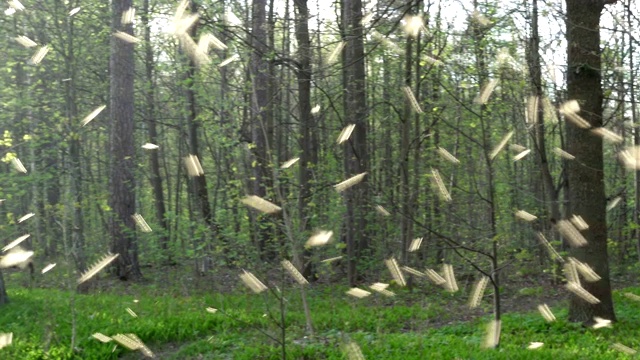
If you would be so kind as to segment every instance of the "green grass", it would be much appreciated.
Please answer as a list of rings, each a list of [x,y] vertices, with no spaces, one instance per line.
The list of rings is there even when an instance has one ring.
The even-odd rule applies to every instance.
[[[640,304],[616,293],[614,297],[619,321],[613,328],[589,329],[564,321],[566,309],[553,309],[559,320],[548,325],[537,312],[522,314],[508,314],[504,316],[500,349],[481,350],[487,316],[452,325],[439,326],[456,317],[453,309],[463,309],[464,296],[435,293],[427,298],[417,294],[399,294],[396,299],[372,297],[365,299],[352,299],[344,295],[344,287],[318,288],[308,292],[316,336],[313,340],[305,337],[305,323],[299,292],[287,291],[287,318],[286,346],[288,359],[346,359],[341,346],[349,338],[359,344],[367,359],[554,359],[620,359],[628,356],[609,348],[616,341],[640,349]],[[71,350],[71,293],[47,289],[20,289],[10,291],[11,303],[0,309],[0,332],[14,332],[14,343],[0,351],[1,359],[114,359],[120,357],[134,359],[140,357],[112,343],[104,344],[90,337],[96,331],[110,336],[119,333],[134,333],[164,359],[279,359],[282,351],[269,336],[278,338],[280,332],[273,319],[279,319],[277,302],[272,295],[256,295],[246,293],[187,297],[146,295],[142,296],[102,294],[73,296],[76,321],[76,351]],[[527,345],[533,341],[545,342],[542,349],[526,350]],[[206,307],[219,308],[219,313],[211,314],[205,311]],[[139,316],[135,319],[125,311],[129,307]],[[640,288],[624,290],[640,294]],[[142,285],[136,292],[145,293]]]

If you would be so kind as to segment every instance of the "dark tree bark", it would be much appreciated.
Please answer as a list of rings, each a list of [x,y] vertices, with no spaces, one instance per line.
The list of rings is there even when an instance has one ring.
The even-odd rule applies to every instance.
[[[634,51],[635,51],[633,34],[629,32],[628,47],[628,54],[629,74],[628,83],[632,85],[629,86],[629,96],[631,100],[631,119],[632,123],[636,124],[638,119],[638,114],[636,101],[637,101],[636,93],[634,84],[636,84],[636,77]],[[633,220],[636,224],[640,224],[640,171],[636,170],[634,174],[634,215]],[[633,21],[631,6],[632,0],[627,0],[625,6],[627,10],[626,19],[628,27],[631,28]],[[640,146],[640,129],[636,126],[633,131],[633,142],[635,146]],[[636,228],[634,236],[636,240],[636,246],[637,256],[640,256],[640,229]]]
[[[408,264],[408,246],[413,236],[413,210],[415,206],[412,194],[410,168],[411,133],[413,114],[411,102],[407,99],[404,100],[399,151],[401,157],[400,162],[400,190],[402,214],[400,221],[401,241],[402,246],[401,253],[401,261]],[[411,34],[406,37],[405,53],[404,76],[404,86],[413,92],[412,85],[412,72],[414,64],[414,59],[413,46],[415,39]],[[411,9],[408,14],[415,15],[415,9],[419,8],[419,4],[410,1],[408,5]]]
[[[301,234],[307,232],[310,227],[307,206],[311,198],[311,187],[312,169],[315,165],[314,160],[317,156],[317,148],[314,143],[311,132],[315,129],[314,118],[311,113],[311,81],[312,73],[310,40],[308,22],[309,12],[306,0],[294,0],[295,10],[295,34],[298,45],[297,54],[299,66],[297,72],[299,119],[301,132],[300,143],[302,150],[300,158],[299,173],[300,194],[298,202]],[[303,254],[303,275],[307,278],[315,278],[309,250],[305,250]]]
[[[46,248],[44,248],[45,256],[54,258],[57,254],[57,243],[62,237],[62,233],[58,221],[59,221],[57,209],[61,196],[60,178],[55,177],[44,184],[46,196],[46,203],[48,206],[43,205],[42,213],[46,219],[45,234]],[[43,151],[42,161],[44,168],[49,169],[53,174],[60,168],[58,158],[55,153],[47,151]],[[52,141],[47,144],[53,148],[54,141]]]
[[[535,178],[536,184],[537,198],[543,200],[544,222],[540,223],[536,230],[549,234],[551,239],[557,239],[558,235],[552,225],[561,217],[559,196],[560,188],[556,189],[550,168],[546,147],[546,130],[543,103],[545,96],[543,89],[541,59],[539,47],[540,41],[538,19],[538,0],[533,0],[531,12],[531,31],[526,50],[529,72],[529,78],[532,84],[532,94],[537,100],[537,112],[534,117],[537,119],[531,134],[533,146],[537,154],[536,165],[540,170],[540,177]],[[541,265],[547,256],[545,246],[538,244],[539,261]],[[554,282],[558,277],[561,267],[554,263]]]
[[[109,232],[111,236],[111,252],[120,254],[114,265],[117,274],[121,279],[138,278],[142,276],[138,262],[138,255],[135,234],[135,224],[132,216],[135,212],[134,171],[135,167],[134,130],[134,53],[133,44],[112,36],[111,41],[110,72],[110,117],[111,127],[110,152],[111,160],[110,164],[109,203],[111,210],[109,228]],[[133,35],[133,24],[121,24],[121,14],[132,6],[132,0],[113,0],[112,5],[112,30],[124,32]]]
[[[189,154],[193,155],[202,160],[200,148],[200,119],[198,119],[198,106],[195,88],[196,80],[197,65],[193,58],[189,56],[187,66],[187,70],[185,74],[185,83],[188,84],[184,89],[187,106],[187,127]],[[217,239],[220,229],[215,220],[209,199],[209,194],[206,175],[202,174],[200,175],[191,177],[191,187],[190,187],[198,216],[205,222],[209,231],[210,239],[205,239],[205,248],[209,254],[212,249],[211,242]],[[205,273],[210,267],[209,257],[205,257],[198,270]],[[196,38],[198,27],[197,21],[188,31],[189,37]],[[198,7],[196,3],[192,1],[190,10],[194,13],[198,12]]]
[[[153,144],[158,144],[158,138],[157,127],[155,119],[156,114],[155,107],[155,92],[154,65],[153,48],[150,37],[151,33],[151,28],[149,22],[150,11],[149,4],[149,0],[143,0],[142,22],[145,30],[144,40],[145,44],[145,70],[146,80],[145,89],[146,105],[145,118],[147,126],[149,141]],[[155,208],[157,221],[160,223],[162,230],[160,237],[160,244],[166,255],[170,257],[166,252],[168,248],[169,238],[169,225],[168,220],[165,215],[166,211],[162,178],[160,174],[160,168],[159,155],[158,151],[152,150],[149,154],[150,170],[151,168],[150,180],[153,190]]]
[[[343,57],[343,77],[345,93],[344,108],[346,124],[356,124],[355,128],[349,141],[345,142],[344,149],[344,166],[346,178],[369,170],[369,157],[367,149],[367,134],[368,130],[365,85],[365,62],[362,24],[362,0],[342,0],[342,23],[346,44]],[[348,263],[348,281],[353,286],[361,280],[358,274],[357,265],[359,260],[369,255],[369,239],[367,231],[367,222],[369,215],[369,200],[368,181],[366,176],[361,183],[345,192],[344,196],[347,206],[347,213],[345,219],[344,236],[347,247]]]
[[[538,99],[537,116],[537,121],[535,125],[533,134],[534,138],[533,144],[538,154],[537,162],[541,171],[542,193],[538,198],[547,200],[547,212],[552,222],[560,218],[560,208],[558,198],[558,191],[556,191],[551,173],[547,156],[545,140],[545,127],[544,110],[542,106],[544,95],[542,84],[541,71],[541,60],[539,52],[539,45],[540,39],[538,31],[538,4],[537,0],[533,0],[532,4],[531,27],[531,32],[527,49],[527,55],[529,66],[529,76],[532,83],[533,96]]]
[[[9,299],[7,294],[4,280],[2,272],[0,270],[0,306],[9,302]]]
[[[498,235],[497,225],[498,223],[498,204],[496,200],[495,170],[494,161],[496,159],[491,157],[490,152],[494,145],[491,140],[492,131],[491,110],[486,103],[482,103],[478,118],[481,125],[482,142],[484,149],[483,155],[486,168],[486,176],[485,180],[487,192],[484,196],[488,206],[486,210],[489,220],[490,232],[489,232],[492,244],[489,258],[491,263],[491,274],[490,279],[494,290],[493,297],[493,309],[495,321],[501,321],[502,309],[501,311],[500,278]],[[487,44],[486,39],[487,33],[487,29],[478,24],[473,24],[472,34],[474,42],[474,48],[479,82],[483,86],[489,82],[489,73],[486,48]],[[474,10],[479,11],[479,4],[477,0],[474,0]]]
[[[269,165],[270,161],[268,148],[271,137],[269,99],[269,65],[266,58],[268,54],[268,35],[269,31],[266,20],[266,0],[254,0],[252,4],[251,57],[251,74],[252,94],[251,107],[252,111],[251,134],[251,140],[254,146],[253,153],[255,161],[252,166],[253,181],[252,185],[253,195],[266,198],[269,179]],[[270,227],[264,221],[264,215],[257,215],[257,221],[254,221],[255,234],[260,253],[263,259],[267,259],[273,255],[274,248],[269,249]]]
[[[595,136],[587,129],[578,128],[572,123],[567,123],[567,151],[576,156],[576,161],[568,162],[569,199],[571,212],[582,217],[589,226],[589,230],[583,233],[589,245],[571,249],[571,255],[581,261],[590,265],[601,278],[599,281],[582,283],[585,289],[601,301],[597,304],[591,304],[576,296],[571,296],[569,315],[571,321],[591,323],[594,316],[616,321],[611,294],[607,248],[606,205],[603,160],[603,151],[602,138]],[[581,108],[580,115],[594,127],[602,127],[603,97],[601,82],[600,17],[606,1],[591,1],[591,7],[581,0],[566,0],[567,9],[566,32],[568,51],[568,67],[567,71],[568,99],[577,100]]]
[[[75,132],[69,139],[69,183],[72,209],[71,240],[71,254],[75,262],[77,270],[81,272],[86,270],[86,261],[84,253],[84,227],[82,203],[83,202],[82,185],[83,174],[81,161],[81,141],[79,133]],[[66,113],[69,123],[70,128],[73,129],[78,126],[77,121],[78,115],[75,82],[76,78],[74,32],[74,18],[71,17],[66,20],[68,42],[66,45],[66,57],[65,66],[66,76],[73,81],[65,81],[65,91]]]

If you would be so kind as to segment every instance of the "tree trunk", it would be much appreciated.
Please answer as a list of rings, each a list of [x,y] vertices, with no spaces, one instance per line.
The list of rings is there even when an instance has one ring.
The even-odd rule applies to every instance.
[[[595,136],[587,129],[579,128],[572,123],[567,123],[567,151],[576,156],[576,160],[568,163],[569,200],[572,214],[582,216],[590,228],[584,235],[589,244],[582,247],[571,249],[570,254],[580,261],[589,264],[602,279],[596,282],[584,282],[583,287],[601,301],[597,304],[591,304],[576,296],[571,296],[569,312],[569,321],[592,323],[595,316],[615,321],[615,317],[611,293],[607,248],[606,203],[604,178],[602,138]],[[594,127],[602,127],[603,95],[601,84],[601,68],[599,22],[605,1],[592,0],[588,6],[583,0],[566,0],[567,7],[566,32],[568,51],[568,67],[567,71],[568,99],[577,100],[581,108],[580,115]]]
[[[548,230],[553,241],[558,236],[552,225],[561,218],[559,196],[559,190],[556,190],[551,172],[546,150],[546,133],[543,103],[545,97],[542,84],[541,59],[539,51],[539,44],[540,42],[538,20],[538,4],[537,0],[532,0],[531,28],[531,32],[527,49],[527,56],[529,72],[529,76],[532,83],[532,92],[537,102],[537,106],[536,121],[532,135],[534,148],[538,156],[536,158],[536,164],[540,171],[540,177],[535,179],[540,184],[541,191],[535,196],[539,199],[542,199],[545,213],[544,220],[536,230],[544,232]],[[538,245],[539,262],[542,264],[546,256],[546,250],[542,244]],[[557,271],[560,269],[557,264],[551,264],[554,268],[554,281]],[[563,159],[563,163],[567,161]]]
[[[143,4],[142,21],[145,31],[144,37],[145,55],[145,69],[146,81],[145,88],[146,102],[145,117],[149,139],[152,144],[158,144],[158,140],[157,127],[155,117],[155,89],[156,85],[154,77],[154,69],[153,46],[151,42],[151,27],[149,21],[150,13],[149,0],[144,0]],[[151,168],[150,181],[152,186],[157,220],[161,226],[160,243],[161,249],[165,252],[163,255],[170,259],[170,254],[167,252],[169,240],[169,227],[168,220],[165,215],[166,211],[162,178],[160,174],[160,168],[159,155],[158,151],[151,150],[149,154],[150,170]]]
[[[199,135],[200,121],[198,118],[198,109],[195,89],[196,77],[196,64],[192,58],[189,58],[187,66],[186,79],[185,95],[187,103],[187,127],[189,154],[194,155],[202,161],[199,142]],[[219,227],[215,221],[209,200],[209,196],[206,176],[202,174],[191,178],[191,186],[196,212],[205,223],[209,231],[209,235],[213,239],[205,239],[205,244],[208,254],[212,249],[210,240],[215,240],[219,232]],[[206,257],[200,265],[200,271],[205,272],[210,267]],[[196,22],[189,31],[189,36],[195,38],[197,31],[198,23]],[[192,12],[197,13],[197,7],[195,3],[192,3]]]
[[[542,106],[544,95],[541,76],[541,63],[539,51],[539,44],[540,40],[538,32],[538,9],[537,0],[533,0],[532,12],[531,31],[528,47],[529,74],[533,89],[533,96],[537,97],[538,104],[536,117],[537,121],[534,128],[534,145],[538,155],[537,161],[541,172],[543,193],[539,194],[538,198],[542,199],[546,198],[548,202],[547,210],[551,221],[557,221],[560,217],[560,209],[558,201],[558,193],[555,188],[548,161],[546,150],[545,137],[544,110]]]
[[[58,222],[59,220],[59,211],[58,211],[61,195],[61,188],[60,184],[61,180],[58,176],[44,183],[44,191],[46,194],[46,203],[49,206],[44,206],[43,216],[46,220],[45,233],[46,248],[43,249],[46,257],[56,258],[57,254],[57,244],[62,236]],[[60,168],[60,159],[55,151],[43,151],[43,156],[42,163],[44,168],[55,174]],[[53,148],[55,142],[51,141],[46,144]]]
[[[484,148],[483,156],[486,167],[486,183],[487,191],[485,198],[488,205],[488,213],[490,230],[488,231],[492,243],[490,260],[491,262],[491,274],[490,278],[494,289],[493,300],[494,321],[501,321],[500,282],[499,251],[497,225],[498,211],[496,199],[495,172],[494,161],[499,158],[491,158],[491,150],[493,146],[491,139],[492,131],[491,111],[484,102],[480,108],[479,119],[481,127],[482,139],[482,144]],[[479,75],[480,86],[485,86],[489,80],[489,73],[487,63],[485,31],[480,24],[474,24],[473,30],[474,46],[476,60],[476,64]],[[478,1],[474,0],[474,10],[479,11]]]
[[[402,123],[399,152],[401,155],[400,195],[402,200],[402,213],[400,225],[401,237],[401,262],[407,264],[408,262],[408,247],[413,235],[412,227],[413,221],[413,211],[414,205],[411,194],[410,177],[410,146],[411,126],[413,117],[411,103],[409,99],[405,99],[403,110]],[[404,83],[405,89],[409,89],[413,92],[411,85],[412,81],[413,55],[413,48],[414,38],[410,35],[406,37],[405,53],[404,76]],[[409,6],[413,7],[413,1],[410,1]],[[413,15],[413,10],[409,12]]]
[[[634,54],[634,40],[633,35],[629,33],[628,49],[629,59],[629,77],[628,81],[629,85],[629,94],[631,110],[631,121],[633,124],[637,124],[638,112],[637,110],[635,86],[636,82],[636,74]],[[636,225],[640,224],[640,171],[636,170],[635,172],[634,187],[634,215],[633,220]],[[625,4],[627,11],[626,17],[628,29],[632,29],[632,16],[631,5],[632,1],[628,0],[626,4]],[[640,260],[640,228],[636,227],[634,233],[634,237],[636,241],[636,245],[637,255]],[[634,126],[633,135],[634,133],[634,146],[640,146],[640,128]]]
[[[7,304],[9,301],[8,294],[7,296],[6,288],[2,272],[0,270],[0,305]]]
[[[270,117],[269,90],[269,67],[267,59],[269,49],[267,44],[269,31],[266,20],[266,0],[254,0],[252,4],[251,59],[252,108],[251,139],[254,145],[253,154],[255,160],[252,165],[253,183],[253,194],[263,198],[267,196],[267,186],[270,181],[269,170],[270,158],[269,154],[270,128],[271,121]],[[271,227],[265,221],[265,215],[258,215],[254,223],[256,238],[261,257],[267,259],[273,256],[275,250],[269,240]]]
[[[70,211],[72,220],[71,230],[71,254],[75,262],[76,269],[81,272],[86,270],[86,261],[84,253],[84,233],[83,210],[82,205],[83,199],[82,188],[81,143],[80,134],[77,132],[70,136],[69,143],[69,188],[71,207]],[[74,18],[72,17],[67,20],[67,35],[68,39],[65,65],[66,77],[72,80],[65,82],[65,91],[66,113],[70,128],[74,129],[78,127],[77,120],[78,115],[77,106],[77,99],[75,85],[76,78],[75,59],[74,52],[75,48],[74,41]]]
[[[346,177],[350,177],[368,171],[369,163],[367,147],[367,134],[368,130],[365,85],[365,60],[363,40],[362,17],[362,0],[342,0],[342,20],[346,43],[343,59],[343,77],[345,93],[344,109],[346,124],[355,124],[355,128],[349,141],[345,142],[344,149],[344,166]],[[366,176],[361,183],[345,192],[347,211],[344,227],[348,258],[348,281],[352,286],[361,280],[357,270],[357,265],[359,260],[369,255],[369,240],[366,226],[369,215],[369,201],[368,180]]]
[[[317,150],[314,145],[311,133],[314,128],[314,118],[311,113],[311,78],[312,74],[311,59],[311,52],[308,22],[309,14],[307,0],[294,0],[295,11],[295,34],[298,45],[298,58],[299,68],[297,69],[298,99],[299,117],[301,134],[300,143],[302,150],[299,167],[299,182],[300,190],[298,203],[300,222],[300,233],[305,234],[310,228],[310,218],[307,213],[307,207],[312,197],[311,184],[312,170],[316,165],[312,162],[316,157]],[[311,252],[306,248],[303,254],[303,277],[315,279],[315,273],[311,261]]]
[[[111,131],[109,201],[111,212],[109,230],[112,242],[111,251],[120,255],[114,265],[118,276],[124,280],[130,278],[139,279],[142,275],[139,268],[137,247],[135,235],[135,224],[132,216],[135,212],[134,171],[135,167],[134,132],[134,53],[133,44],[112,36],[111,41],[110,72],[110,113]],[[121,31],[133,35],[133,24],[121,24],[121,14],[132,6],[132,0],[112,0],[112,31]]]

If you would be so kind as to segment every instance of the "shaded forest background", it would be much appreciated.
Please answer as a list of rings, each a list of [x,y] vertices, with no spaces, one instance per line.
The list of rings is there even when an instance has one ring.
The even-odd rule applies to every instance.
[[[332,4],[302,0],[205,1],[179,4],[160,0],[93,2],[46,0],[8,8],[0,19],[2,53],[0,57],[2,154],[0,228],[7,242],[28,233],[27,247],[34,250],[38,265],[64,260],[80,274],[108,251],[120,254],[111,272],[124,280],[144,278],[145,268],[187,264],[199,275],[226,269],[250,269],[260,275],[280,267],[280,259],[290,259],[306,278],[360,285],[387,276],[383,260],[394,257],[401,265],[419,269],[453,263],[459,279],[489,276],[498,292],[501,272],[558,281],[559,265],[549,258],[543,237],[563,256],[569,250],[555,224],[576,214],[576,208],[593,206],[588,197],[577,205],[570,197],[572,161],[572,134],[570,80],[572,71],[594,72],[586,63],[566,65],[565,3],[558,1],[375,1],[343,0]],[[602,81],[602,114],[586,112],[590,126],[607,129],[591,136],[602,144],[604,197],[590,199],[607,208],[604,239],[614,277],[637,269],[640,256],[640,180],[635,167],[619,160],[622,151],[640,143],[636,102],[638,4],[626,1],[593,1],[600,25],[601,67],[595,69]],[[272,215],[260,212],[240,201],[253,194],[282,208]],[[305,247],[308,238],[319,231],[333,231],[332,242],[320,248]],[[361,173],[361,181],[344,191],[336,191],[335,185]],[[335,141],[348,125],[355,125],[348,139],[339,144]],[[132,215],[140,214],[153,231],[147,232]],[[30,212],[37,215],[21,223],[17,220]],[[415,239],[423,239],[419,249],[410,248]],[[606,250],[600,259],[608,272]]]

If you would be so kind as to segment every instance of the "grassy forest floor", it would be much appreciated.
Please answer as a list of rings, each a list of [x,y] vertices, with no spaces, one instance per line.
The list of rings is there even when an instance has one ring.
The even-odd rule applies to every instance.
[[[1,359],[138,359],[143,357],[140,352],[132,352],[112,343],[102,343],[90,336],[97,332],[107,335],[134,333],[161,359],[280,359],[282,351],[279,341],[284,336],[287,359],[347,359],[342,345],[349,341],[357,342],[367,359],[589,359],[622,359],[630,356],[611,348],[614,342],[640,349],[640,303],[623,296],[627,292],[640,295],[640,287],[619,283],[614,295],[618,322],[611,328],[592,329],[566,322],[566,295],[561,286],[548,285],[549,281],[510,279],[504,290],[503,301],[506,314],[503,318],[500,348],[482,349],[487,324],[491,318],[490,292],[486,294],[481,308],[470,310],[467,306],[470,284],[460,283],[461,291],[452,294],[421,282],[412,290],[395,288],[396,296],[389,298],[375,295],[362,299],[349,297],[344,286],[313,284],[307,291],[315,335],[307,338],[306,325],[299,289],[291,284],[282,289],[285,295],[286,323],[284,335],[280,327],[280,305],[273,294],[253,294],[239,283],[236,272],[206,277],[193,276],[188,269],[166,268],[146,271],[147,277],[155,280],[142,283],[112,281],[105,276],[94,282],[90,295],[77,295],[60,289],[73,282],[61,277],[54,281],[37,278],[29,289],[26,274],[5,274],[11,303],[0,308],[0,332],[13,332],[13,344],[0,351]],[[559,320],[548,324],[535,308],[542,303],[548,303]],[[542,348],[535,350],[526,349],[531,342],[544,342]],[[207,312],[208,307],[218,309],[215,313]],[[75,349],[70,348],[73,337]]]

